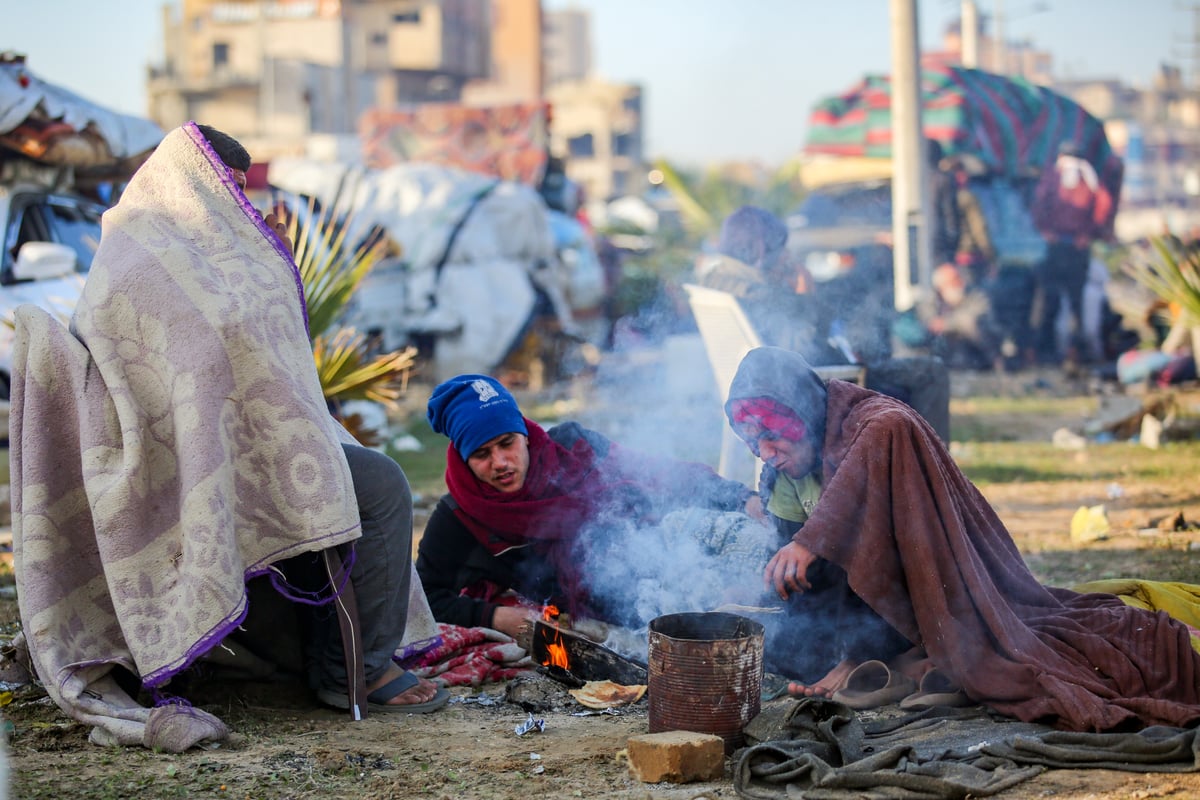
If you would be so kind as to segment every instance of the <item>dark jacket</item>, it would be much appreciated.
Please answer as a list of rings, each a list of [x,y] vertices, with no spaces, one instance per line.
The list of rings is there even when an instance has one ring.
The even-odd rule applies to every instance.
[[[493,557],[474,537],[455,513],[458,503],[447,493],[440,500],[428,522],[419,544],[416,567],[436,621],[467,627],[490,627],[496,604],[485,599],[464,595],[464,590],[482,588],[488,581],[499,591],[511,589],[530,601],[548,603],[558,599],[558,585],[548,560],[537,544],[515,547]],[[745,485],[721,478],[705,465],[658,458],[662,468],[670,471],[661,497],[644,497],[642,505],[652,505],[656,513],[697,505],[696,498],[704,498],[703,507],[729,511],[741,510],[752,492]],[[553,441],[569,450],[582,438],[601,459],[609,454],[613,443],[601,434],[571,421],[550,428],[547,433]],[[626,449],[625,454],[645,461],[631,466],[629,473],[633,474],[655,465],[656,458]]]

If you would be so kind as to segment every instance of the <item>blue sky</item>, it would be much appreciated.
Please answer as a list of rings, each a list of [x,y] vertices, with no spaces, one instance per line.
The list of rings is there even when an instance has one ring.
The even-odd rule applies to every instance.
[[[546,9],[576,7],[591,10],[596,75],[643,85],[647,120],[647,153],[689,163],[729,159],[757,159],[769,164],[779,163],[801,148],[808,112],[819,98],[848,89],[865,73],[890,71],[889,0],[543,0]],[[2,0],[0,50],[24,51],[35,74],[118,111],[137,114],[145,111],[144,80],[146,65],[161,59],[161,0],[40,0]],[[1009,38],[1030,39],[1053,54],[1058,77],[1119,77],[1135,85],[1148,85],[1164,60],[1192,70],[1197,53],[1189,4],[1173,0],[976,0],[981,13],[1001,13]],[[939,49],[942,29],[959,14],[960,0],[919,0],[920,42],[923,49]]]

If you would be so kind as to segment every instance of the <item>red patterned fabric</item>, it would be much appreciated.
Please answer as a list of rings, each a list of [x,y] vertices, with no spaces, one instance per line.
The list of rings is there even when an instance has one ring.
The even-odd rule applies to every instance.
[[[789,408],[768,398],[760,398],[737,399],[731,405],[734,425],[756,425],[762,429],[785,439],[796,442],[803,441],[807,431],[805,423]]]
[[[536,667],[526,652],[509,636],[488,628],[467,628],[446,624],[439,624],[439,643],[429,650],[400,662],[400,666],[421,677],[425,677],[447,686],[478,686],[484,683],[505,681]]]
[[[366,163],[373,168],[383,168],[404,162],[417,161],[441,164],[536,186],[540,183],[546,167],[548,138],[546,124],[548,105],[542,102],[482,108],[446,103],[424,104],[409,110],[373,110],[364,114],[360,127]]]

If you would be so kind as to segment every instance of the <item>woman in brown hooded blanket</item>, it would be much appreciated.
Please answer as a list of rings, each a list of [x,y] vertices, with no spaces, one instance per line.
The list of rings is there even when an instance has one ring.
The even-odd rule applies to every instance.
[[[732,427],[765,462],[764,483],[775,485],[767,509],[800,508],[806,518],[766,567],[763,579],[784,597],[805,594],[822,565],[844,570],[848,589],[928,658],[925,666],[938,668],[973,700],[1013,717],[1080,731],[1128,730],[1156,724],[1190,726],[1200,722],[1200,656],[1193,650],[1188,627],[1164,614],[1126,606],[1115,595],[1079,593],[1041,585],[1030,572],[1005,527],[976,487],[963,475],[934,431],[911,408],[893,399],[839,380],[825,386],[800,355],[783,349],[766,347],[753,350],[741,362],[725,409]],[[816,684],[791,686],[795,695],[833,695],[860,658],[839,664]],[[874,658],[887,659],[897,654],[895,644],[881,640]]]

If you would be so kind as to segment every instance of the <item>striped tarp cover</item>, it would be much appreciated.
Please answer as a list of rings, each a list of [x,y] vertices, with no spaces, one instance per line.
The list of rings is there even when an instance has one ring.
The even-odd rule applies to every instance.
[[[1071,99],[1021,78],[1003,76],[975,69],[931,64],[922,69],[922,122],[925,135],[941,143],[946,155],[966,154],[978,157],[989,172],[1011,175],[1027,175],[1038,172],[1055,158],[1060,141],[1071,140],[1079,144],[1081,153],[1102,175],[1113,170],[1112,152],[1101,122]],[[810,116],[804,154],[890,158],[892,140],[890,77],[870,74],[847,92],[818,102]]]

